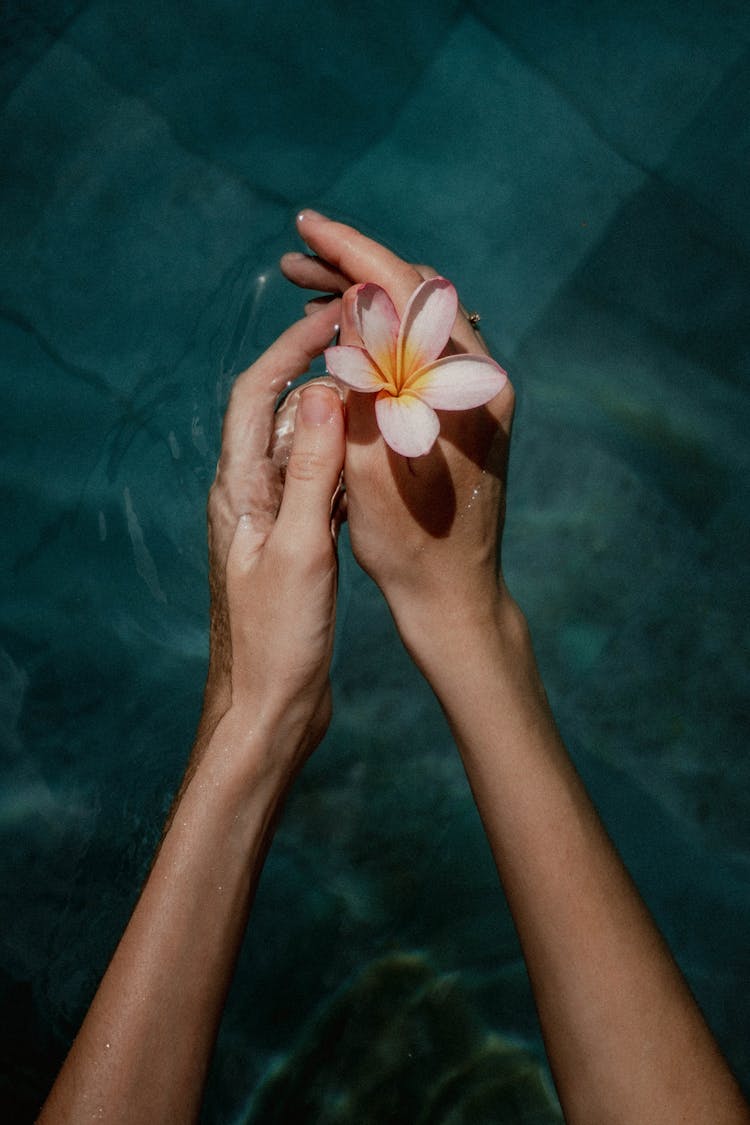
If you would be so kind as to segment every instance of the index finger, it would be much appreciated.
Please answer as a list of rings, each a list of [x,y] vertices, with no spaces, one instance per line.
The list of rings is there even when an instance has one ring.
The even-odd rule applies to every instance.
[[[413,291],[423,280],[414,267],[383,246],[351,227],[328,219],[311,210],[304,210],[297,217],[297,229],[303,239],[314,252],[355,284],[365,282],[374,282],[386,290],[398,309],[401,313]]]
[[[221,457],[225,464],[239,456],[250,465],[255,458],[267,456],[272,428],[273,416],[278,396],[288,384],[306,372],[312,360],[322,352],[335,334],[340,313],[340,302],[335,301],[291,326],[266,350],[252,366],[239,375],[233,386],[223,425]]]

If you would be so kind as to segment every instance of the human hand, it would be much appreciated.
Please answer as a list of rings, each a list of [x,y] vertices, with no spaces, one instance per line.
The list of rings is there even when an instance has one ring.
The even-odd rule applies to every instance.
[[[208,504],[208,519],[211,608],[209,668],[198,745],[205,744],[230,706],[246,714],[250,724],[289,747],[295,757],[292,768],[319,742],[330,719],[329,666],[332,652],[337,568],[331,509],[344,458],[343,408],[338,393],[329,387],[309,387],[301,392],[291,453],[285,468],[275,459],[272,438],[277,397],[287,384],[305,372],[311,360],[330,343],[340,311],[336,303],[291,326],[234,384],[224,422],[221,453]]]
[[[347,446],[345,472],[348,517],[353,554],[384,592],[405,641],[413,651],[420,636],[437,617],[444,623],[492,617],[498,597],[498,548],[504,510],[507,458],[514,399],[510,383],[484,408],[441,414],[441,437],[428,455],[408,460],[392,452],[381,438],[375,421],[373,396],[350,391],[347,397]],[[298,229],[315,256],[287,254],[280,263],[286,276],[301,287],[343,294],[340,343],[360,343],[352,321],[353,286],[370,280],[385,288],[400,314],[413,291],[426,277],[435,276],[435,270],[411,265],[353,229],[304,211],[298,219]],[[486,346],[463,312],[459,311],[447,352],[486,353]]]

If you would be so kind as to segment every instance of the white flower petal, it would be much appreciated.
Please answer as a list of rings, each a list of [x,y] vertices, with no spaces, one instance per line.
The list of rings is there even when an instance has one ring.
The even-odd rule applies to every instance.
[[[411,374],[439,357],[448,342],[455,323],[458,304],[456,291],[453,285],[443,277],[436,277],[423,282],[414,292],[404,312],[399,337],[400,386],[404,386]]]
[[[422,369],[411,381],[408,388],[410,394],[417,396],[434,409],[451,410],[470,409],[484,404],[492,399],[507,383],[507,373],[488,356],[480,355],[462,355],[444,357]]]
[[[375,408],[378,425],[386,442],[394,451],[407,457],[417,457],[427,453],[432,447],[438,435],[440,426],[438,417],[430,406],[416,397],[408,394],[396,396],[383,392],[376,399]]]
[[[356,326],[365,348],[386,379],[395,386],[396,374],[396,353],[400,323],[397,312],[390,297],[384,289],[375,283],[367,283],[360,286],[357,292],[354,304],[354,311]]]
[[[365,350],[356,346],[340,345],[327,348],[324,353],[328,372],[345,385],[362,392],[371,392],[382,390],[384,383],[382,375]]]

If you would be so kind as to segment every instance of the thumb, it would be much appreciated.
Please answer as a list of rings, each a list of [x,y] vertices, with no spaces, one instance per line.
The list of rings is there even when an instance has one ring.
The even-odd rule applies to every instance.
[[[337,391],[325,385],[315,384],[302,390],[296,417],[292,449],[287,467],[283,495],[275,530],[277,534],[287,536],[301,547],[323,531],[330,539],[331,503],[342,471],[345,448],[343,407]]]

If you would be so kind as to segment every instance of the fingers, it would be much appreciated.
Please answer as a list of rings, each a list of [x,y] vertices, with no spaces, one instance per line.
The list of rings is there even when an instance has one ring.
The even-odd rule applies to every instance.
[[[221,459],[222,469],[237,465],[239,472],[267,453],[272,428],[274,409],[278,395],[286,385],[304,373],[314,358],[322,353],[333,337],[340,314],[339,302],[335,301],[297,322],[284,332],[254,364],[236,379],[224,421]]]
[[[350,227],[330,220],[310,210],[304,210],[297,218],[297,229],[301,236],[318,257],[324,260],[329,266],[347,279],[347,284],[367,282],[374,282],[387,290],[398,310],[402,311],[412,292],[422,279],[415,268],[381,245]]]
[[[370,281],[382,286],[389,294],[401,314],[416,285],[437,275],[433,267],[407,263],[389,250],[351,227],[331,220],[312,210],[304,210],[297,217],[297,229],[315,256],[300,254],[286,255],[282,262],[282,268],[288,278],[298,284],[343,293],[340,327],[340,343],[357,344],[360,338],[354,326],[353,305],[357,285]],[[465,307],[460,305],[447,351],[475,354],[490,354],[481,335],[470,322]],[[504,421],[512,411],[513,390],[509,387],[490,408]],[[360,403],[361,395],[349,395],[349,416],[363,413],[363,407],[372,407],[372,402]],[[305,307],[308,312],[315,306],[312,302]]]
[[[327,262],[315,257],[298,252],[291,252],[282,256],[280,263],[281,270],[285,277],[300,287],[329,293],[334,292],[343,292],[351,282],[338,270]]]
[[[281,261],[281,268],[287,278],[302,287],[329,292],[344,292],[350,285],[370,281],[385,287],[400,313],[414,289],[421,281],[438,276],[432,266],[409,264],[384,247],[350,227],[330,220],[311,210],[304,210],[297,218],[298,231],[318,257],[298,253],[286,254]],[[466,310],[461,305],[452,336],[452,350],[487,354],[488,350],[481,336],[468,321]],[[310,301],[305,310],[310,310],[315,304]],[[354,341],[342,337],[342,342],[350,343]]]
[[[311,386],[326,386],[333,389],[335,393],[342,397],[337,383],[331,376],[321,376],[294,390],[286,397],[283,404],[274,412],[273,431],[269,447],[269,455],[275,467],[285,473],[292,448],[297,412],[302,391]]]
[[[422,264],[415,264],[414,267],[419,274],[422,280],[426,280],[440,276],[438,273],[433,267]]]
[[[473,354],[490,354],[483,338],[468,319],[468,314],[460,303],[455,325],[451,335],[451,340],[455,351]]]
[[[328,305],[333,298],[331,294],[323,296],[312,298],[304,305],[304,314],[308,316],[317,311],[322,307]]]
[[[337,392],[321,384],[312,384],[301,392],[297,413],[292,450],[287,467],[283,497],[274,532],[290,543],[294,543],[297,551],[307,555],[323,545],[330,550],[331,506],[343,466],[345,447],[343,405]]]

